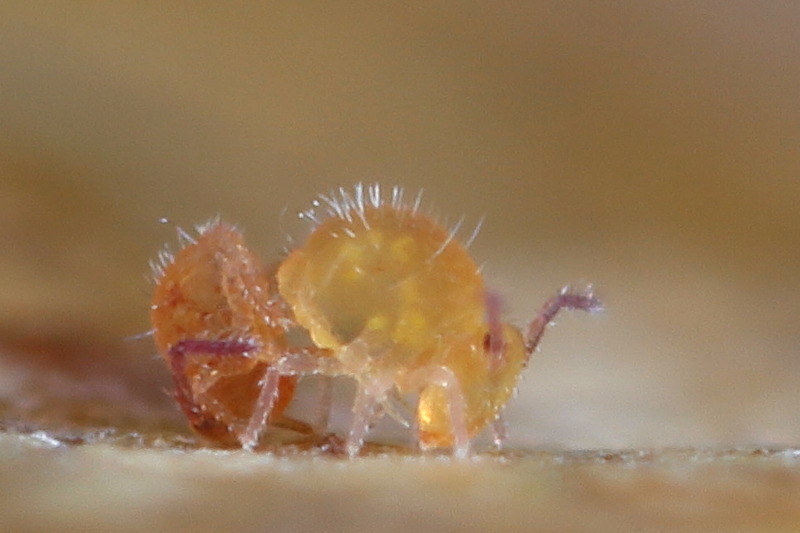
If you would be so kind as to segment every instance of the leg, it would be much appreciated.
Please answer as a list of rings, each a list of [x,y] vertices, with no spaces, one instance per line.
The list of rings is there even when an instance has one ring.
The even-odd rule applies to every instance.
[[[195,400],[186,372],[186,355],[194,353],[204,353],[221,356],[230,355],[245,355],[249,352],[259,349],[257,345],[245,341],[223,340],[186,339],[173,344],[169,350],[173,382],[175,386],[175,396],[177,401],[189,420],[193,427],[199,427],[204,421],[200,406]]]
[[[261,393],[261,387],[255,388],[256,382],[269,367],[263,359],[261,347],[250,341],[191,339],[177,342],[169,351],[177,400],[192,426],[198,433],[219,443],[241,445],[250,448],[256,444],[245,437],[248,426],[258,405],[256,401]],[[280,415],[294,394],[294,378],[282,377],[279,373],[274,403],[270,411],[273,415],[272,419],[265,418],[259,430],[267,423],[303,434],[313,434],[312,428],[308,424]],[[218,358],[230,357],[223,368],[217,368],[188,377],[186,362],[190,354],[205,354]],[[190,380],[197,377],[201,378],[193,384]]]
[[[351,425],[346,441],[346,449],[351,458],[358,454],[363,445],[367,432],[376,418],[376,412],[380,406],[380,415],[383,415],[383,405],[387,403],[387,395],[395,384],[390,375],[380,377],[368,377],[359,381],[356,396],[352,410],[353,414]]]
[[[456,457],[462,459],[468,457],[470,450],[469,433],[468,435],[466,412],[466,404],[460,383],[456,375],[449,369],[445,367],[438,367],[429,378],[431,382],[444,388],[447,393],[449,398],[450,416],[451,425],[453,436],[453,450]]]
[[[362,448],[366,434],[372,421],[375,410],[379,400],[363,386],[359,386],[357,392],[353,407],[353,417],[346,442],[346,449],[349,456],[352,457],[356,456]]]
[[[598,311],[603,309],[602,303],[595,297],[591,285],[580,291],[573,291],[568,285],[560,290],[558,294],[547,301],[530,323],[526,339],[526,350],[529,358],[538,345],[548,324],[550,324],[561,309],[572,309],[588,311]]]
[[[507,427],[503,415],[501,411],[491,425],[494,445],[498,450],[502,449],[504,444],[507,439]]]
[[[469,456],[470,448],[470,440],[467,422],[467,408],[460,381],[452,370],[443,366],[435,366],[433,367],[424,367],[418,370],[410,377],[414,380],[420,380],[426,383],[426,387],[435,386],[441,387],[445,391],[447,405],[449,409],[450,430],[452,435],[452,444],[454,455],[459,458],[465,458]],[[420,436],[418,439],[422,448],[426,447]],[[440,434],[441,440],[445,440],[446,436]],[[432,413],[435,417],[441,416],[437,413]]]
[[[288,354],[278,360],[275,364],[268,366],[260,383],[261,389],[246,428],[240,439],[242,447],[251,451],[257,443],[260,435],[266,425],[273,410],[279,393],[280,380],[281,376],[299,376],[319,374],[325,376],[332,376],[341,375],[343,371],[337,360],[323,352],[315,350],[291,348],[286,350]],[[325,405],[323,409],[328,410],[330,405]]]
[[[413,412],[413,408],[395,391],[391,391],[386,397],[382,404],[383,412],[407,429],[411,428],[416,418]]]
[[[261,432],[264,428],[276,402],[279,390],[280,375],[273,366],[268,366],[264,376],[260,382],[261,389],[250,418],[243,434],[239,438],[242,448],[252,451],[259,439]]]

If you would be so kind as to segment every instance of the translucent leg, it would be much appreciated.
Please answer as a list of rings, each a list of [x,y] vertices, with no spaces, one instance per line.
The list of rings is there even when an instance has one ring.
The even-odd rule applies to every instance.
[[[501,412],[493,422],[491,426],[494,446],[499,450],[502,449],[507,438],[507,427],[502,412]]]
[[[343,371],[337,360],[315,351],[303,349],[287,350],[288,354],[266,369],[265,374],[261,381],[261,390],[255,404],[248,424],[240,440],[242,447],[248,450],[252,450],[258,442],[260,434],[266,426],[279,392],[280,377],[294,375],[311,375],[320,374],[326,376],[333,376],[340,375]]]
[[[261,390],[254,406],[254,409],[244,432],[239,438],[242,447],[251,452],[258,442],[261,432],[265,427],[269,416],[275,404],[279,390],[280,374],[272,365],[266,368],[264,377],[261,382]]]
[[[561,309],[568,309],[590,311],[598,311],[603,309],[602,303],[593,295],[593,288],[589,286],[582,290],[574,290],[568,286],[564,286],[557,295],[547,300],[530,324],[528,330],[526,338],[526,349],[529,358],[535,350],[548,324],[550,324]]]
[[[352,457],[356,456],[362,448],[366,434],[371,424],[376,407],[378,404],[378,399],[367,387],[359,386],[353,406],[353,417],[349,433],[346,442],[346,449],[349,456]]]
[[[391,391],[386,397],[382,404],[383,412],[405,428],[411,428],[413,422],[416,418],[413,412],[413,408],[401,397],[395,391]]]
[[[470,450],[469,433],[468,435],[466,412],[466,404],[460,383],[456,375],[449,369],[445,367],[439,367],[431,376],[431,381],[443,387],[447,392],[449,398],[450,416],[454,444],[453,448],[455,456],[462,459],[468,457]]]
[[[446,393],[449,410],[451,429],[453,437],[453,451],[455,456],[459,458],[465,458],[469,456],[470,450],[469,434],[467,424],[466,403],[460,382],[458,378],[453,371],[446,367],[423,367],[410,376],[412,380],[425,380],[428,384],[442,387]]]

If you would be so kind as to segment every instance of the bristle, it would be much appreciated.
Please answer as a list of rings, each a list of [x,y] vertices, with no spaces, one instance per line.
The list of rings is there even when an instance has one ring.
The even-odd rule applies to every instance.
[[[337,218],[352,223],[357,222],[365,228],[370,229],[370,220],[367,216],[367,211],[385,208],[401,211],[400,216],[414,216],[421,213],[424,193],[424,189],[420,188],[413,197],[406,201],[405,188],[396,185],[391,187],[390,192],[384,193],[384,189],[377,183],[367,184],[359,182],[350,189],[340,187],[328,193],[318,195],[309,208],[298,212],[297,217],[310,222],[312,231],[323,223],[327,218]],[[473,241],[478,233],[483,222],[482,218],[468,240],[468,244]],[[463,223],[460,219],[453,231],[457,232]],[[438,217],[433,215],[428,215],[437,223],[442,224]],[[449,238],[448,244],[453,239],[455,235]]]
[[[156,258],[150,260],[149,264],[151,271],[151,280],[157,284],[164,275],[165,270],[174,260],[174,256],[168,245],[163,248],[157,253]]]
[[[352,222],[352,213],[355,208],[355,203],[352,198],[344,187],[340,187],[339,190],[340,197],[343,207],[344,214],[346,219],[350,222]]]
[[[368,187],[370,202],[373,208],[378,208],[381,204],[381,193],[380,184],[376,183]]]
[[[178,237],[178,241],[182,248],[188,245],[197,243],[196,239],[195,239],[184,230],[180,227],[176,227]]]
[[[164,270],[158,262],[153,259],[149,260],[149,265],[151,272],[149,277],[149,281],[157,284],[164,275]]]
[[[359,212],[364,213],[365,209],[363,183],[358,182],[355,186],[355,200],[357,208]]]
[[[199,236],[220,225],[221,221],[220,215],[216,215],[204,223],[195,225],[195,230]]]
[[[485,220],[485,216],[481,216],[481,217],[475,227],[469,238],[465,241],[464,246],[469,249],[477,237],[480,231]]]
[[[399,210],[402,206],[403,197],[404,193],[404,189],[399,186],[394,186],[392,190],[392,199],[391,204],[393,208]]]
[[[161,267],[164,268],[168,266],[174,262],[174,255],[168,245],[158,252],[157,258]]]
[[[350,198],[351,206],[350,211],[354,212],[359,218],[366,229],[369,230],[370,226],[366,218],[366,213],[363,198],[363,189],[361,183],[355,185],[354,189],[355,193],[353,198]],[[346,194],[343,190],[342,194]]]
[[[123,342],[130,342],[135,341],[149,337],[153,336],[156,332],[155,327],[145,332],[128,336],[123,338]]]
[[[462,216],[458,221],[451,229],[447,237],[440,246],[427,260],[429,263],[435,260],[449,245],[454,239],[464,222],[464,217]]]
[[[415,214],[418,212],[421,202],[423,193],[423,189],[421,187],[418,192],[414,202],[412,206],[412,213]]]
[[[309,220],[315,225],[319,225],[321,221],[317,218],[315,210],[312,208],[301,212],[298,215],[299,218]]]
[[[163,278],[166,268],[174,262],[175,258],[175,254],[168,243],[157,254],[155,258],[150,260],[149,264],[151,272],[151,281],[157,283]],[[163,216],[159,221],[163,224],[172,224],[176,231],[178,244],[180,249],[197,244],[197,239],[184,229],[174,224],[172,220]],[[197,235],[202,235],[212,229],[220,225],[221,221],[218,214],[204,223],[195,225],[194,229]]]
[[[150,269],[153,275],[156,280],[163,276],[164,272],[162,266],[156,261],[150,258],[149,263]]]
[[[344,218],[344,214],[341,207],[338,202],[334,199],[333,195],[320,195],[319,198],[327,205],[326,209],[328,212],[329,216],[334,216],[340,218]]]

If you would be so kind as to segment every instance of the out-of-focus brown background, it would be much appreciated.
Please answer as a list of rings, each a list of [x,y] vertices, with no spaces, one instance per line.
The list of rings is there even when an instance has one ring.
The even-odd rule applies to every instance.
[[[800,309],[800,43],[796,35],[800,14],[795,6],[746,2],[465,2],[227,3],[197,2],[122,3],[6,2],[0,12],[0,343],[6,347],[4,401],[11,402],[26,363],[55,357],[79,385],[87,368],[127,391],[129,399],[173,409],[161,396],[168,378],[149,341],[122,339],[148,330],[148,262],[165,242],[175,242],[173,229],[157,222],[163,216],[186,228],[219,213],[244,227],[251,246],[268,258],[279,258],[288,234],[302,240],[306,230],[294,218],[319,193],[361,181],[425,189],[425,200],[449,220],[486,221],[473,249],[491,284],[506,296],[510,318],[521,324],[564,282],[593,282],[609,308],[603,315],[563,317],[547,335],[508,412],[513,443],[519,446],[610,447],[800,442],[800,334],[796,324]]]

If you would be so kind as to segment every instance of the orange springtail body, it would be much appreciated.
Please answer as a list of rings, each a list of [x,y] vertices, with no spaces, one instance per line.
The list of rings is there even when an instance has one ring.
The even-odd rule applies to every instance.
[[[150,312],[156,346],[172,373],[176,400],[196,432],[218,445],[254,447],[269,417],[270,424],[291,428],[303,433],[312,432],[308,425],[282,415],[294,393],[296,377],[282,375],[267,406],[261,397],[261,382],[269,365],[291,352],[284,335],[288,320],[280,300],[274,295],[269,273],[258,258],[248,249],[239,230],[218,220],[197,227],[196,238],[179,229],[182,248],[174,254],[165,249],[151,265],[155,282]]]

